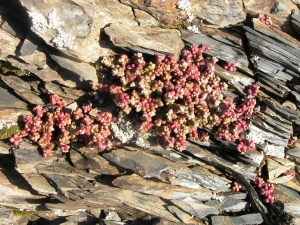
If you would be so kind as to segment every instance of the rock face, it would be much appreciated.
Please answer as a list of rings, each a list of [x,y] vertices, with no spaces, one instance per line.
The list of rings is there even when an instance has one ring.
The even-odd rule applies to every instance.
[[[240,0],[236,1],[156,0],[102,0],[90,1],[82,0],[64,1],[16,0],[8,1],[0,0],[0,194],[0,223],[7,224],[148,224],[281,224],[298,224],[300,207],[300,182],[299,178],[300,148],[299,142],[300,134],[300,44],[299,40],[300,26],[299,0],[274,1]],[[114,75],[101,70],[100,60],[115,54],[142,52],[145,59],[152,58],[154,54],[173,55],[178,59],[184,46],[208,44],[212,49],[204,52],[205,60],[211,63],[213,72],[229,87],[221,93],[231,98],[234,104],[239,105],[242,99],[252,98],[249,88],[256,83],[260,86],[253,115],[247,121],[247,130],[242,134],[245,138],[256,140],[256,149],[240,155],[236,150],[241,138],[235,142],[218,139],[213,128],[201,129],[211,138],[207,141],[187,140],[187,151],[180,152],[161,147],[161,137],[150,134],[144,135],[135,128],[141,114],[120,117],[112,124],[113,150],[101,152],[72,143],[70,151],[65,155],[55,147],[52,157],[43,158],[39,149],[29,141],[24,141],[17,149],[8,145],[8,138],[19,131],[25,115],[32,115],[30,110],[38,103],[50,111],[56,110],[47,100],[49,95],[54,93],[65,99],[68,105],[65,111],[72,111],[79,105],[87,103],[97,107],[87,114],[93,118],[100,112],[111,112],[116,116],[119,109],[107,93],[96,94],[91,88],[91,82],[103,84],[103,77]],[[267,186],[259,187],[257,178],[263,178],[266,185],[274,185],[275,204],[267,204],[266,196],[262,196]],[[255,17],[259,13],[264,13],[273,20],[273,25],[267,25]],[[229,72],[225,66],[229,62],[235,64],[237,71]]]

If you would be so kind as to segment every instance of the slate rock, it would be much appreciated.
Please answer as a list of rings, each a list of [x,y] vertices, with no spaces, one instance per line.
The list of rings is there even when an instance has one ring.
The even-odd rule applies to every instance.
[[[191,32],[185,30],[181,30],[182,35],[182,39],[190,44],[197,45],[205,44],[209,45],[212,49],[204,52],[205,55],[214,56],[218,57],[217,58],[227,62],[233,62],[236,66],[238,68],[245,73],[251,76],[253,76],[253,72],[249,69],[248,70],[249,62],[246,55],[242,49],[230,46],[218,41],[214,40],[214,39],[202,34],[195,34]]]
[[[142,178],[136,175],[132,175],[130,176],[121,176],[112,181],[113,185],[117,186],[121,188],[139,192],[142,193],[156,195],[161,197],[165,199],[184,199],[188,197],[198,200],[202,201],[206,201],[212,198],[212,192],[205,188],[197,189],[199,190],[176,186],[161,182],[157,182],[145,179]]]
[[[189,198],[185,200],[171,200],[174,204],[186,212],[199,218],[202,218],[208,215],[218,215],[219,213],[218,209],[214,207],[206,205],[198,201],[195,201]]]
[[[246,201],[237,199],[227,198],[221,202],[216,200],[208,201],[205,204],[209,206],[212,206],[217,208],[221,211],[230,212],[239,212],[249,208],[250,207],[250,203]]]
[[[11,220],[11,218],[13,214],[13,210],[12,209],[4,208],[0,207],[0,221],[9,223]]]
[[[250,213],[252,214],[248,214],[240,216],[213,216],[211,217],[212,225],[226,224],[227,225],[250,225],[261,224],[263,223],[263,219],[261,215],[258,213]]]
[[[241,2],[229,1],[224,2],[224,1],[207,2],[191,1],[191,5],[190,12],[192,14],[196,17],[209,23],[221,28],[236,24],[241,22],[245,20],[246,16],[243,10],[243,7],[241,7]]]
[[[161,172],[168,169],[169,167],[165,164],[153,158],[149,155],[141,151],[127,151],[123,149],[117,149],[119,150],[114,150],[108,153],[104,153],[103,156],[105,158],[111,162],[116,164],[126,169],[132,170],[133,171],[139,175],[145,177],[154,177],[158,176]]]
[[[21,109],[25,109],[27,108],[27,104],[23,101],[22,101],[18,98],[13,95],[6,89],[2,87],[0,87],[0,96],[1,94],[0,102],[0,106],[4,107],[8,107]]]
[[[147,195],[135,192],[128,190],[124,190],[116,188],[100,188],[99,190],[92,192],[96,195],[115,199],[126,205],[150,214],[150,215],[154,215],[160,217],[158,218],[163,218],[172,222],[180,222],[179,220],[168,211],[165,208],[167,204],[158,197],[153,195]]]
[[[167,207],[170,211],[171,212],[177,216],[183,223],[188,224],[196,224],[196,222],[191,215],[187,213],[182,210],[181,210],[175,206],[167,206]]]
[[[108,27],[104,28],[105,33],[109,36],[113,44],[124,49],[148,54],[153,55],[156,53],[160,53],[168,55],[174,55],[178,59],[184,44],[181,39],[180,32],[174,29],[151,28],[149,27],[131,27],[125,26],[121,24],[115,23],[111,23]]]
[[[89,2],[82,0],[78,0],[74,1],[74,5],[71,5],[66,2],[47,2],[35,0],[33,1],[25,0],[21,2],[27,10],[31,23],[30,29],[41,37],[49,45],[57,48],[67,55],[75,57],[84,62],[94,62],[102,55],[110,55],[114,53],[109,47],[109,45],[104,37],[103,28],[108,24],[115,22],[121,22],[129,26],[138,24],[134,19],[132,9],[116,0],[106,0],[94,2]]]
[[[10,150],[11,146],[1,141],[0,142],[0,154],[9,154],[10,152]]]
[[[41,175],[37,174],[22,174],[23,178],[24,177],[34,190],[36,190],[39,194],[44,195],[56,195],[57,193],[55,189],[49,183],[46,178]]]
[[[6,32],[2,29],[0,29],[0,40],[1,44],[0,49],[0,59],[6,61],[5,58],[9,55],[14,55],[17,47],[19,45],[20,41],[19,39]]]
[[[294,163],[290,162],[289,164],[285,165],[282,164],[272,159],[268,158],[267,160],[267,164],[268,176],[269,180],[271,180],[278,177],[283,173],[284,173],[290,169],[294,166]]]
[[[37,147],[32,145],[32,148],[30,148],[23,143],[22,142],[19,149],[14,149],[13,152],[15,158],[16,166],[16,170],[20,173],[36,173],[36,165],[40,163],[43,159],[43,158],[37,149]]]

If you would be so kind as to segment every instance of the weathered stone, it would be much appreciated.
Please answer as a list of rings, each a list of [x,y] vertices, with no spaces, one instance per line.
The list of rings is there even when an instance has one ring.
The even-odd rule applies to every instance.
[[[268,176],[269,180],[271,180],[278,177],[283,173],[290,169],[294,166],[294,163],[291,162],[287,165],[286,166],[280,163],[275,161],[275,160],[268,158],[267,161]]]
[[[14,55],[17,47],[20,41],[18,38],[16,38],[10,34],[1,29],[0,30],[0,41],[1,45],[0,46],[0,58],[1,60],[5,60],[6,56],[10,55]]]
[[[233,25],[241,22],[245,20],[246,16],[243,10],[243,7],[241,7],[242,3],[242,1],[229,1],[223,2],[225,1],[205,2],[201,2],[194,0],[191,1],[191,5],[190,13],[202,20],[203,20],[218,27],[225,27],[229,25]]]
[[[156,53],[160,53],[170,55],[174,55],[178,59],[184,44],[180,37],[180,32],[176,30],[172,29],[153,28],[147,27],[126,27],[121,24],[114,23],[104,29],[105,33],[109,36],[114,45],[131,51],[140,52],[152,55]],[[168,44],[172,42],[172,45]]]
[[[269,180],[270,183],[282,184],[286,183],[294,178],[294,176],[289,174],[287,175],[272,179]]]
[[[44,159],[43,158],[40,154],[37,149],[37,147],[32,145],[32,148],[27,148],[27,146],[26,145],[24,149],[22,145],[20,145],[20,149],[15,149],[14,148],[13,153],[15,157],[16,166],[16,170],[20,173],[36,173],[36,165],[42,161]]]
[[[92,173],[98,174],[115,175],[119,174],[119,172],[117,168],[109,164],[109,162],[104,158],[96,153],[95,154],[83,151],[82,152],[72,149],[71,148],[70,154],[71,160],[74,166],[79,169],[83,170],[87,170],[91,172]]]
[[[138,9],[134,9],[135,20],[139,23],[139,26],[158,26],[159,24],[159,22],[153,17],[144,11]]]
[[[182,39],[187,42],[194,45],[198,45],[205,44],[209,45],[212,49],[204,52],[205,55],[214,56],[221,60],[229,62],[233,62],[236,66],[238,68],[245,73],[252,76],[253,72],[249,69],[248,68],[249,63],[246,55],[243,50],[225,44],[215,40],[207,36],[200,34],[195,34],[185,30],[181,30],[182,35]]]
[[[212,225],[226,224],[227,225],[252,225],[259,224],[263,223],[263,219],[261,215],[258,213],[251,213],[253,214],[249,214],[240,216],[229,217],[231,216],[213,216],[211,217],[212,223]]]
[[[11,218],[13,214],[13,210],[12,209],[2,208],[1,206],[0,211],[0,219],[1,223],[5,224],[7,222],[8,224],[11,220]]]
[[[136,175],[129,176],[123,176],[115,179],[113,182],[114,185],[124,189],[127,189],[147,194],[157,195],[165,199],[184,199],[190,197],[197,200],[204,201],[211,199],[212,195],[211,191],[204,188],[197,190],[184,187],[174,186],[166,183],[158,182],[153,181],[144,179]]]
[[[0,154],[9,154],[10,153],[10,149],[12,147],[7,144],[1,141],[0,142]]]
[[[177,216],[180,220],[186,224],[196,224],[196,223],[195,219],[194,221],[191,215],[181,210],[175,206],[167,206],[167,207],[170,211],[171,212]]]
[[[122,190],[115,188],[102,188],[94,192],[94,194],[111,198],[113,198],[120,201],[126,205],[153,215],[169,220],[173,222],[179,222],[179,220],[166,210],[165,207],[167,204],[160,199],[159,197],[151,195],[146,195],[128,190]]]
[[[215,215],[219,214],[219,212],[217,208],[206,205],[198,201],[194,201],[194,200],[188,198],[187,200],[172,200],[172,201],[175,205],[179,207],[186,212],[197,217],[202,218],[208,215]]]
[[[16,94],[27,102],[33,105],[44,105],[44,101],[40,98],[38,93],[31,91],[22,91],[14,90],[14,91]]]
[[[39,194],[44,195],[53,195],[57,194],[56,190],[50,185],[46,178],[41,175],[37,174],[22,174],[23,178],[24,177],[34,190],[36,190]]]
[[[103,34],[102,29],[108,24],[118,21],[128,25],[138,25],[134,18],[131,8],[122,4],[116,0],[111,1],[109,0],[94,2],[93,3],[80,0],[73,1],[75,5],[71,5],[67,3],[59,2],[50,2],[30,1],[26,0],[21,2],[28,11],[29,17],[31,21],[31,30],[44,39],[48,44],[58,48],[66,54],[71,55],[85,62],[94,62],[102,55],[108,55],[113,53],[113,51],[109,49]]]
[[[66,87],[54,84],[54,83],[49,82],[45,84],[45,87],[47,94],[56,94],[70,103],[74,102],[75,98],[76,100],[79,98],[85,95],[86,94],[83,90],[71,88]]]
[[[78,224],[79,223],[81,223],[94,224],[98,222],[98,219],[95,218],[90,214],[85,211],[86,212],[82,212],[78,215],[74,215],[67,217],[67,220],[71,221]]]
[[[1,96],[0,101],[0,106],[4,107],[8,107],[21,109],[25,109],[27,108],[27,104],[16,97],[8,92],[8,90],[1,87],[0,88],[0,94]]]
[[[35,207],[41,204],[45,201],[45,197],[40,195],[35,195],[34,191],[26,181],[17,171],[13,170],[5,169],[0,169],[0,179],[1,183],[0,188],[0,205],[5,206],[10,206],[16,208],[22,209],[35,210]]]
[[[161,172],[168,169],[167,165],[157,160],[156,160],[149,155],[141,151],[127,151],[123,149],[117,149],[119,150],[114,150],[109,153],[105,153],[104,152],[103,157],[112,162],[124,168],[129,169],[133,171],[139,175],[145,177],[154,177],[158,176]]]
[[[222,201],[222,202],[216,200],[208,201],[205,204],[209,206],[211,206],[217,208],[222,211],[229,212],[239,212],[249,208],[250,207],[250,203],[246,201],[237,199],[226,198],[228,199]]]
[[[247,178],[251,180],[255,180],[256,174],[250,171],[249,171],[244,167],[237,165],[232,165],[232,163],[223,159],[222,158],[215,155],[213,155],[208,151],[200,147],[189,142],[188,141],[186,151],[199,158],[207,163],[212,165],[220,169],[227,169],[229,168],[242,174]]]

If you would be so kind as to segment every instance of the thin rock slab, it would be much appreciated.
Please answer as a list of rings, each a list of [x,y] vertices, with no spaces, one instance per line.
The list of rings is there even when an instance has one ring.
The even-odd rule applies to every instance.
[[[294,163],[292,162],[286,164],[288,165],[284,165],[278,162],[277,161],[270,158],[267,159],[267,164],[268,176],[269,180],[271,180],[278,177],[282,174],[289,170],[290,169],[294,166]]]
[[[242,1],[231,1],[233,0],[225,1],[220,1],[222,0],[211,2],[209,1],[205,2],[201,2],[193,0],[191,2],[191,6],[190,13],[197,17],[198,18],[216,26],[220,28],[227,27],[227,26],[236,24],[241,22],[245,20],[246,16],[243,9],[242,5]]]
[[[134,174],[130,176],[122,176],[115,179],[112,183],[114,185],[124,189],[135,191],[146,194],[150,194],[159,196],[165,199],[184,199],[190,197],[197,200],[204,201],[210,200],[212,197],[212,192],[205,188],[202,188],[198,190],[189,188],[176,186],[165,183],[144,179],[139,176]]]
[[[261,224],[263,223],[263,219],[261,215],[258,213],[251,213],[253,214],[249,214],[240,216],[218,216],[213,216],[211,217],[212,225],[226,224],[227,225],[252,225]]]
[[[109,36],[113,44],[124,49],[137,52],[140,52],[152,55],[156,53],[160,53],[168,55],[174,55],[178,59],[184,44],[181,39],[180,32],[174,29],[151,28],[149,27],[126,27],[118,23],[114,23],[104,29],[105,33]]]
[[[202,34],[195,34],[186,30],[181,30],[183,40],[189,43],[197,46],[200,45],[204,44],[209,45],[212,49],[208,51],[203,52],[210,56],[214,56],[221,60],[229,62],[233,62],[240,70],[247,74],[251,76],[253,76],[253,72],[249,69],[248,70],[249,63],[246,55],[243,50],[242,50],[238,48],[227,45],[221,42],[215,40],[209,37]]]
[[[253,180],[255,180],[256,176],[257,175],[253,172],[249,171],[245,167],[237,165],[234,165],[230,162],[210,153],[210,152],[199,146],[191,143],[192,142],[187,142],[187,147],[186,151],[199,158],[207,163],[216,167],[222,170],[230,168],[232,170],[237,171],[242,174],[248,179]]]
[[[23,101],[22,101],[18,98],[10,93],[7,89],[0,87],[0,96],[1,94],[0,103],[0,107],[11,108],[15,108],[19,109],[15,111],[17,111],[21,109],[25,110],[26,109],[28,105]]]
[[[219,214],[219,210],[217,208],[210,206],[206,205],[199,201],[195,201],[189,198],[188,198],[184,200],[171,200],[172,203],[186,212],[199,218],[203,218],[207,216],[208,215],[217,215]]]
[[[228,199],[224,200],[221,202],[217,200],[214,200],[206,202],[205,204],[211,206],[218,208],[220,211],[231,212],[239,212],[249,208],[250,207],[250,203],[246,201],[237,199],[227,198]]]
[[[153,195],[147,195],[135,192],[128,190],[122,190],[115,188],[102,188],[94,192],[95,195],[113,198],[120,201],[121,202],[126,205],[158,217],[166,219],[172,222],[180,222],[179,220],[168,211],[165,208],[168,204],[163,201],[158,197]]]
[[[167,170],[169,167],[165,164],[155,159],[149,155],[141,151],[127,151],[123,149],[118,149],[112,151],[108,153],[104,153],[103,156],[105,158],[111,162],[126,169],[132,170],[133,171],[139,175],[146,178],[154,177],[158,176],[161,172]]]
[[[24,177],[34,190],[36,190],[39,194],[44,195],[56,195],[57,193],[54,187],[50,185],[48,181],[44,176],[37,174],[22,174],[23,178]]]
[[[71,149],[70,152],[70,157],[72,162],[75,167],[81,170],[88,170],[89,172],[94,174],[117,175],[119,174],[119,170],[114,166],[109,163],[109,161],[104,158],[97,153],[93,153],[88,150],[84,148],[84,149],[79,150]]]
[[[167,207],[171,213],[175,214],[183,223],[188,224],[197,224],[197,223],[190,214],[187,213],[182,210],[181,210],[175,206],[167,206]]]

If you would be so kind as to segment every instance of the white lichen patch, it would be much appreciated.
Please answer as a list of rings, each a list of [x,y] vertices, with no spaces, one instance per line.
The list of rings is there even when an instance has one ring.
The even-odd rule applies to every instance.
[[[179,0],[177,3],[177,7],[180,9],[185,11],[188,17],[187,22],[191,22],[195,17],[190,11],[192,7],[192,5],[190,1],[188,0]]]
[[[50,41],[59,49],[63,48],[67,48],[71,50],[74,50],[75,48],[73,44],[74,41],[76,37],[72,34],[64,31],[63,29],[59,28],[56,30],[58,31],[58,35]]]
[[[43,16],[43,14],[35,12],[30,12],[28,13],[31,20],[31,30],[39,36],[42,37],[44,33],[48,30],[48,23],[47,19]]]
[[[140,133],[137,126],[133,126],[132,123],[123,112],[120,112],[119,116],[116,122],[112,122],[111,125],[111,129],[113,132],[114,137],[118,138],[123,144],[127,143],[133,143],[138,146],[142,148],[145,148],[150,146],[149,142],[146,140],[152,135],[149,133]]]
[[[197,26],[195,25],[191,26],[189,26],[186,28],[194,33],[199,34],[200,32]]]
[[[11,120],[12,121],[8,120],[0,120],[0,130],[4,128],[7,128],[8,129],[12,126],[17,125],[17,123]]]
[[[67,48],[71,50],[75,50],[74,44],[73,44],[76,37],[71,33],[62,28],[62,25],[64,25],[64,22],[60,19],[58,14],[56,10],[54,8],[49,14],[46,19],[43,15],[43,14],[36,12],[29,12],[29,16],[31,20],[31,30],[41,37],[46,33],[48,29],[52,29],[57,31],[57,36],[54,37],[51,41],[55,47],[59,48],[59,49],[63,48]]]

